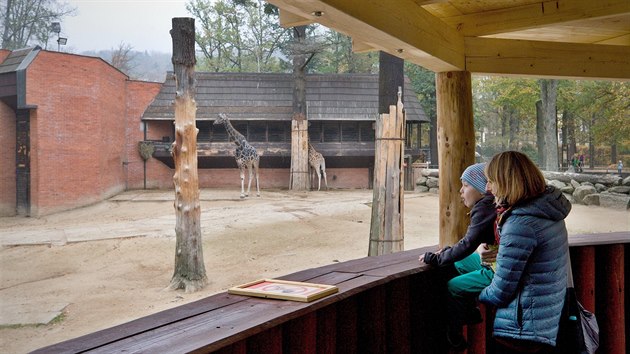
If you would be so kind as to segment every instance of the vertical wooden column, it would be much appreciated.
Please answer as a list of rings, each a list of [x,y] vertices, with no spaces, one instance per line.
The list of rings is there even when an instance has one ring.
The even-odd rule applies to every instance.
[[[460,177],[465,168],[475,162],[475,138],[473,116],[471,77],[470,72],[444,72],[436,74],[437,117],[438,121],[439,183],[439,243],[441,247],[454,244],[464,235],[469,221],[467,215],[468,209],[461,203],[459,192],[461,186]]]
[[[292,120],[291,154],[290,185],[289,187],[291,190],[304,191],[309,189],[310,185],[308,170],[308,121],[304,119],[300,120]]]
[[[369,249],[368,256],[373,256],[402,251],[404,247],[404,172],[402,168],[404,157],[404,136],[405,120],[401,98],[401,92],[399,92],[398,104],[390,107],[390,115],[383,114],[376,120],[375,163],[372,210]]]
[[[574,280],[574,288],[575,288],[578,301],[589,311],[595,313],[596,304],[595,291],[595,246],[582,246],[580,247],[572,247],[571,252],[572,272]]]
[[[624,353],[626,349],[624,289],[625,284],[624,265],[624,244],[611,245],[601,246],[601,253],[597,252],[601,257],[596,258],[603,263],[603,267],[602,272],[598,272],[603,278],[601,282],[598,282],[598,288],[602,293],[605,305],[597,314],[598,323],[600,328],[600,346],[598,352],[603,353]]]

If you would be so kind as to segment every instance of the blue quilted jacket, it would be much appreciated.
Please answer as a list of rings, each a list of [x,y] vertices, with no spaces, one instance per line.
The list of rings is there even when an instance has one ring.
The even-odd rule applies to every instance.
[[[568,237],[564,220],[571,210],[571,204],[558,189],[549,186],[543,195],[511,209],[504,216],[499,227],[500,241],[495,274],[491,284],[480,293],[480,301],[495,306],[497,310],[494,325],[494,336],[533,341],[555,346],[560,316],[563,306],[567,282],[567,273]]]

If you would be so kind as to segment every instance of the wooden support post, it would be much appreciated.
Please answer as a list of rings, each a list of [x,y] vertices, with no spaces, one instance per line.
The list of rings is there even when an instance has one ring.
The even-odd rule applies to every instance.
[[[455,244],[464,235],[469,222],[468,210],[461,202],[459,192],[461,186],[460,177],[465,168],[475,162],[475,138],[472,105],[472,99],[471,76],[470,72],[443,72],[437,74],[436,84],[438,129],[439,169],[439,218],[439,243],[441,247]]]
[[[602,299],[605,299],[603,308],[598,309],[597,317],[600,328],[600,346],[598,352],[603,353],[624,353],[626,349],[624,289],[625,284],[624,267],[624,244],[611,245],[601,246],[601,251],[597,259],[603,263],[603,269],[597,274],[603,277],[602,281],[598,283],[598,288],[602,293]]]
[[[390,113],[380,115],[376,122],[375,162],[373,196],[369,250],[368,256],[373,256],[402,251],[404,247],[404,170],[402,169],[404,157],[404,136],[405,120],[401,98],[399,91],[398,105],[390,107]]]
[[[595,313],[596,304],[595,293],[595,246],[582,246],[580,247],[572,247],[571,252],[572,272],[574,280],[574,288],[575,288],[578,301],[589,311]]]
[[[290,190],[303,191],[309,190],[310,184],[308,169],[308,121],[304,119],[300,120],[292,120],[291,157],[290,186]]]
[[[173,41],[173,54],[172,59],[176,84],[175,107],[175,140],[172,151],[175,167],[174,177],[176,222],[175,230],[176,237],[175,270],[169,286],[170,289],[183,289],[187,292],[193,292],[202,289],[207,282],[201,238],[199,189],[198,184],[197,151],[196,104],[194,99],[195,91],[194,69],[196,61],[195,52],[195,35],[194,18],[173,18],[171,34]]]

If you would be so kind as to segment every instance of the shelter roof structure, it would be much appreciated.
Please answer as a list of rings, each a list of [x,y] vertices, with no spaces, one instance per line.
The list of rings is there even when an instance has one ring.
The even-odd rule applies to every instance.
[[[380,50],[412,62],[435,72],[468,71],[472,73],[563,78],[617,79],[630,80],[630,0],[597,1],[585,0],[559,0],[555,1],[523,0],[502,1],[498,0],[405,0],[389,1],[367,0],[359,3],[349,0],[268,0],[280,9],[280,21],[283,26],[288,27],[316,22],[352,37],[354,50],[358,52]]]
[[[224,112],[233,120],[263,120],[290,121],[292,117],[292,103],[293,81],[291,74],[279,73],[224,73],[196,72],[196,86],[197,120],[215,120],[218,114]],[[308,74],[306,80],[307,116],[309,120],[344,120],[348,121],[375,120],[378,115],[378,74]],[[175,78],[169,73],[159,93],[143,114],[142,120],[174,120]],[[405,78],[404,99],[407,121],[428,122],[429,118],[425,114],[409,80]]]

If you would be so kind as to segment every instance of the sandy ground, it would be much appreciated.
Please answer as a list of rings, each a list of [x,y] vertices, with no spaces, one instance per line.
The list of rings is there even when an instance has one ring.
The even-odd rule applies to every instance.
[[[337,190],[303,193],[264,189],[260,198],[239,199],[238,190],[203,190],[201,194],[203,247],[209,284],[203,291],[191,294],[165,290],[173,273],[175,247],[173,191],[130,191],[95,205],[42,218],[0,218],[0,353],[22,353],[112,326],[205,297],[233,286],[261,278],[279,276],[304,269],[367,256],[370,223],[372,192],[368,190]],[[405,250],[438,243],[438,196],[433,194],[408,193],[405,197]],[[575,205],[568,219],[570,234],[630,230],[630,212]]]

